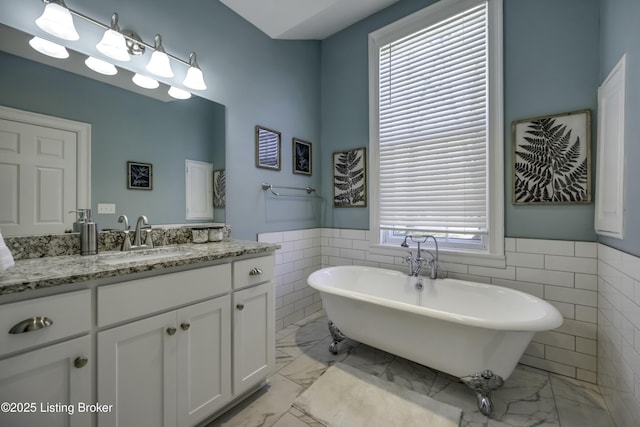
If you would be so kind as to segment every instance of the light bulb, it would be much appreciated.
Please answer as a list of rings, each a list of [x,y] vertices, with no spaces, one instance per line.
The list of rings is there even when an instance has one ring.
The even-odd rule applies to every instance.
[[[114,65],[110,63],[94,57],[89,56],[85,61],[86,66],[98,73],[106,75],[113,75],[117,74],[117,69]]]
[[[69,54],[65,47],[60,45],[38,37],[33,37],[29,42],[30,46],[37,51],[43,54],[54,58],[63,59],[68,58]]]
[[[172,97],[178,99],[188,99],[191,97],[191,93],[189,92],[173,86],[172,85],[168,91],[168,94]]]
[[[143,88],[150,89],[154,89],[159,87],[159,82],[153,79],[138,73],[136,73],[132,79],[133,82],[137,85]]]

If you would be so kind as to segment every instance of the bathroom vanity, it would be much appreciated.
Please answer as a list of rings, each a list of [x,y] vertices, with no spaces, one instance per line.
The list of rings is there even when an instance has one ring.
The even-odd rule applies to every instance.
[[[0,400],[14,406],[0,413],[0,424],[16,426],[193,426],[212,418],[262,385],[275,365],[274,251],[278,246],[254,242],[226,241],[199,245],[187,244],[128,253],[105,253],[94,256],[65,256],[16,261],[16,267],[0,277]]]

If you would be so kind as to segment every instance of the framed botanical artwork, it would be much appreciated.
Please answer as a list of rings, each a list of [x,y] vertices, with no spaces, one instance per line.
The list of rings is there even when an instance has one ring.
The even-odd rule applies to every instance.
[[[293,173],[297,174],[312,175],[312,144],[308,142],[295,138],[293,138]]]
[[[225,208],[226,202],[226,181],[225,170],[224,169],[220,170],[213,170],[213,185],[214,197],[213,202],[214,208]]]
[[[261,126],[255,126],[255,133],[256,155],[256,167],[270,169],[279,171],[281,168],[281,133]]]
[[[367,207],[366,170],[366,148],[362,147],[355,149],[333,153],[333,190],[334,207]]]
[[[127,161],[127,188],[130,189],[152,190],[152,164],[129,161]]]
[[[591,116],[590,109],[540,117],[512,122],[513,154],[513,185],[512,200],[515,205],[591,203],[591,169],[590,138]]]

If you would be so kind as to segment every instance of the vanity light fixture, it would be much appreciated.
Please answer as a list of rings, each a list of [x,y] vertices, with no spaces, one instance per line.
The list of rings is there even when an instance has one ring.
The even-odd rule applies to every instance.
[[[163,48],[160,34],[156,34],[154,38],[154,51],[149,62],[146,66],[146,69],[150,72],[161,77],[172,78],[174,74],[171,68],[170,61],[168,56]]]
[[[113,64],[91,56],[89,56],[84,62],[87,67],[96,72],[101,74],[108,75],[113,75],[117,74],[117,68]]]
[[[203,74],[198,64],[195,52],[191,52],[189,57],[190,59],[189,68],[183,83],[188,88],[196,90],[204,90],[207,88],[203,78]]]
[[[159,82],[156,80],[141,74],[137,73],[133,76],[132,80],[135,84],[143,88],[148,89],[154,89],[159,87]]]
[[[176,87],[172,85],[168,91],[168,94],[172,97],[178,99],[188,99],[192,96],[190,92],[184,90]]]
[[[46,5],[43,14],[36,20],[36,24],[45,31],[57,37],[67,40],[78,40],[79,36],[74,26],[72,14],[105,30],[104,35],[96,47],[99,52],[112,59],[120,61],[130,61],[130,55],[143,55],[146,49],[150,49],[152,53],[151,58],[146,66],[147,71],[165,79],[172,79],[174,75],[171,65],[172,60],[182,64],[188,67],[182,86],[195,90],[205,90],[207,87],[204,81],[203,74],[197,62],[195,52],[190,53],[188,62],[166,52],[162,45],[161,35],[156,34],[153,46],[146,43],[136,34],[126,30],[120,31],[117,12],[112,14],[110,25],[104,24],[85,14],[68,7],[63,0],[42,0]],[[33,48],[44,54],[58,58],[67,58],[69,54],[64,47],[35,37],[30,43]],[[99,63],[97,58],[90,55],[85,62],[87,66],[97,72],[109,75],[117,73],[115,66],[107,62]],[[159,86],[159,81],[137,73],[132,80],[139,86],[152,89]],[[190,92],[172,86],[171,95],[182,100],[191,96]]]
[[[67,7],[63,0],[43,0],[46,4],[45,9],[41,16],[35,20],[36,25],[44,31],[52,35],[65,40],[75,41],[79,39],[79,35],[76,30],[73,21],[70,10]]]
[[[55,58],[61,59],[65,59],[69,57],[69,54],[65,47],[60,45],[41,38],[36,36],[29,41],[29,45],[34,49],[39,52],[45,55]]]
[[[125,38],[120,31],[118,24],[118,14],[113,12],[111,19],[111,25],[105,32],[100,42],[95,46],[101,53],[110,58],[120,61],[129,61],[130,59]]]

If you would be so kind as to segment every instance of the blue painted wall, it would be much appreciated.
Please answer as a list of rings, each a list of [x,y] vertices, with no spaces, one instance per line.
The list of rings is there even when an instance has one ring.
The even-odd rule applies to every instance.
[[[308,199],[271,199],[259,188],[262,181],[283,185],[317,186],[319,182],[319,156],[312,157],[314,174],[310,177],[292,174],[292,138],[297,137],[313,143],[314,154],[319,153],[320,133],[319,119],[320,97],[320,43],[315,41],[274,41],[218,1],[213,0],[192,0],[187,3],[168,0],[108,0],[97,2],[69,0],[67,5],[106,23],[114,11],[119,12],[121,28],[135,31],[147,42],[152,41],[155,34],[160,32],[166,51],[186,59],[190,51],[196,51],[209,88],[200,95],[226,106],[226,134],[227,194],[226,222],[232,226],[234,237],[255,240],[257,232],[287,230],[320,226],[320,206]],[[282,132],[282,170],[277,172],[256,168],[254,156],[254,128],[257,123]],[[32,34],[43,34],[33,23],[43,10],[42,0],[0,0],[0,22]],[[72,48],[83,53],[95,52],[94,46],[100,37],[100,31],[80,19],[75,19],[81,40],[67,44]],[[141,66],[133,60],[125,66],[131,70]],[[174,67],[176,74],[185,73],[184,69]]]
[[[598,47],[599,0],[504,0],[505,134],[505,231],[507,236],[592,241],[596,239],[593,229],[593,205],[555,206],[512,206],[511,201],[511,122],[515,120],[584,109],[596,110],[599,61]],[[332,152],[368,145],[368,105],[367,34],[432,3],[428,0],[403,0],[323,41],[321,50],[322,126],[322,185],[324,197],[330,201],[332,197]],[[369,212],[366,208],[336,209],[329,205],[324,216],[324,227],[368,229],[369,225]]]
[[[640,3],[636,0],[601,0],[601,26],[599,83],[602,83],[623,55],[627,52],[627,76],[625,146],[625,167],[624,240],[606,237],[600,237],[601,242],[621,250],[640,256],[640,192],[637,187],[640,180],[640,169],[636,166],[640,156],[640,122],[637,118],[640,114],[640,82],[638,78],[640,74]]]

